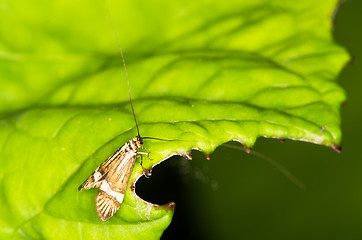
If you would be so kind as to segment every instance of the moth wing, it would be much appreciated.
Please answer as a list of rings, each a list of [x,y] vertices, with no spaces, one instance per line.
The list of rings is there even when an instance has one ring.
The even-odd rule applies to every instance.
[[[87,189],[95,187],[100,188],[96,198],[96,208],[99,218],[103,221],[105,221],[112,217],[118,210],[123,200],[125,191],[136,160],[136,151],[126,151],[127,143],[121,148],[119,149],[98,167],[95,171],[78,189]]]
[[[130,152],[129,154],[125,154],[123,157],[122,161],[121,161],[117,163],[112,163],[110,166],[110,171],[108,171],[106,176],[106,180],[112,184],[112,188],[115,189],[119,190],[123,193],[125,192],[127,185],[133,169],[136,159],[136,153],[134,153]]]
[[[114,197],[108,194],[107,192],[100,190],[97,195],[96,200],[96,208],[99,219],[103,221],[107,221],[110,218],[117,212],[120,207],[121,203],[117,201]],[[122,197],[123,199],[123,195],[122,193]]]
[[[126,189],[136,158],[136,154],[129,153],[123,155],[117,160],[104,165],[108,170],[105,175],[100,182],[99,191],[96,198],[96,209],[99,217],[101,221],[106,221],[114,215],[118,210],[123,200]],[[99,167],[102,168],[102,166]]]
[[[95,187],[99,187],[101,183],[100,181],[106,177],[107,172],[111,170],[112,166],[113,165],[118,164],[121,159],[122,159],[124,152],[124,151],[123,147],[119,149],[105,161],[93,172],[83,184],[78,187],[79,191],[83,189],[90,189]]]

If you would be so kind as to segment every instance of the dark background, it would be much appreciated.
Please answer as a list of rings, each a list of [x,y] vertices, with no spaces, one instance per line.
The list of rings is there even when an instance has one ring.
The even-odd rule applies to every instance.
[[[192,161],[179,157],[175,157],[156,166],[150,179],[141,178],[137,185],[137,193],[143,198],[154,203],[163,204],[171,201],[176,202],[176,209],[172,223],[163,235],[164,239],[301,239],[341,239],[345,240],[362,239],[362,159],[360,149],[362,149],[362,103],[361,99],[362,75],[362,1],[347,1],[341,5],[335,19],[334,37],[339,44],[345,46],[355,61],[347,65],[337,80],[347,92],[347,101],[342,107],[342,128],[343,134],[342,153],[338,154],[329,148],[308,143],[298,142],[288,140],[284,143],[271,139],[259,139],[252,150],[269,157],[283,165],[304,183],[305,187],[301,189],[266,160],[262,158],[242,151],[221,146],[214,153],[209,162],[201,152],[193,151]],[[242,146],[233,142],[234,146]]]

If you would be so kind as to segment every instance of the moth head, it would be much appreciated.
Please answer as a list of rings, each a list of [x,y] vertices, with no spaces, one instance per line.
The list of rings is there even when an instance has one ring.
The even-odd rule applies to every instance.
[[[138,136],[134,138],[134,140],[137,146],[140,147],[143,145],[143,141],[142,136],[141,138],[138,134]]]

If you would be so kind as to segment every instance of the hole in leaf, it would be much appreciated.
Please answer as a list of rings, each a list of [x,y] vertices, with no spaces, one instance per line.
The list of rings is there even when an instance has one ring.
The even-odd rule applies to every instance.
[[[205,236],[200,232],[200,229],[194,219],[194,214],[192,210],[195,206],[193,206],[193,196],[190,195],[190,185],[200,181],[203,178],[207,178],[205,171],[200,170],[207,162],[204,155],[197,151],[192,151],[193,160],[189,160],[183,157],[175,156],[154,167],[152,171],[152,176],[148,179],[144,177],[140,178],[136,184],[136,191],[137,195],[146,201],[161,205],[171,202],[175,202],[176,204],[175,213],[173,217],[172,222],[163,234],[161,239],[204,239]],[[199,180],[198,178],[194,176],[199,176]]]

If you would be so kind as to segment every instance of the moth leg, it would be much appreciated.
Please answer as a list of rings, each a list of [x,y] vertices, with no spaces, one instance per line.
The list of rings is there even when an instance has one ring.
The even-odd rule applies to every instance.
[[[149,157],[149,153],[147,152],[137,152],[137,154],[142,155],[147,155],[147,157]]]
[[[151,174],[150,175],[150,170],[144,168],[143,165],[143,155],[147,155],[147,157],[149,157],[149,153],[147,152],[137,152],[141,158],[140,164],[143,170],[143,175],[148,178],[149,178]]]
[[[138,156],[141,156],[141,162],[140,163],[143,169],[143,164],[142,166],[143,162],[143,156],[142,155],[147,155],[147,157],[149,157],[149,153],[147,152],[138,152],[136,153],[140,155]]]

